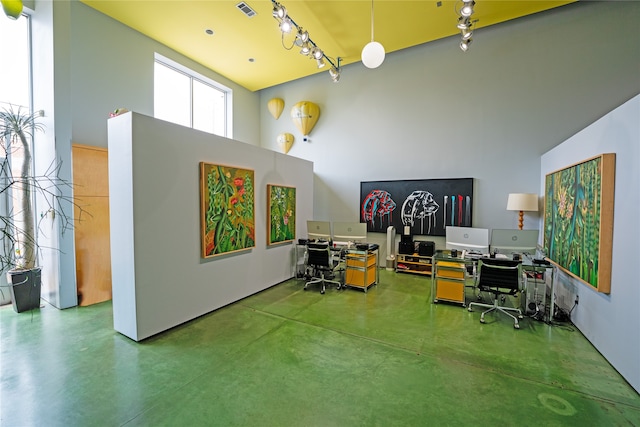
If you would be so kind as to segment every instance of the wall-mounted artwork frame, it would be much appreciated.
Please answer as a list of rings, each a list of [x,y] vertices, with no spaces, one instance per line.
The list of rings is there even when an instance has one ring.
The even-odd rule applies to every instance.
[[[412,235],[445,236],[447,225],[462,226],[472,226],[473,200],[473,178],[455,178],[451,179],[436,179],[377,181],[361,182],[360,197],[360,222],[367,222],[367,232],[385,232],[390,225],[394,226],[399,234],[404,230],[404,226],[409,225]]]
[[[292,242],[295,238],[296,234],[296,188],[286,186],[267,184],[267,226],[268,230],[267,237],[267,246],[276,245]]]
[[[201,234],[202,258],[208,258],[255,247],[255,225],[254,174],[253,170],[230,166],[200,162]]]
[[[615,174],[615,153],[607,153],[580,162],[546,175],[545,182],[544,236],[543,245],[547,258],[565,272],[597,290],[604,293],[610,293],[611,278]]]

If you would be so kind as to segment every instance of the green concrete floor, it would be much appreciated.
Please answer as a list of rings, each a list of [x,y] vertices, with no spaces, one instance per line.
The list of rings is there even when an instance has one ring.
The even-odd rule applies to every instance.
[[[0,308],[1,344],[0,426],[20,426],[455,426],[640,426],[640,397],[579,332],[569,324],[553,326],[525,318],[517,331],[506,316],[488,316],[486,325],[479,323],[479,311],[471,313],[458,305],[431,303],[429,278],[381,270],[381,283],[368,291],[328,289],[324,296],[314,289],[304,292],[300,281],[291,280],[137,344],[112,329],[112,307],[110,302],[60,311],[45,304],[39,311],[17,314],[10,305]]]

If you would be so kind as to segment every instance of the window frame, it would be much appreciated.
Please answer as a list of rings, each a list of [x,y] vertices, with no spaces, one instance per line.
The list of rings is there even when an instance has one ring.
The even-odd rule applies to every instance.
[[[224,135],[218,135],[228,138],[233,138],[233,93],[232,89],[185,66],[156,52],[154,55],[154,68],[156,63],[162,65],[179,73],[186,75],[190,80],[189,85],[190,89],[189,98],[190,106],[189,117],[190,127],[193,128],[194,115],[193,112],[194,107],[193,102],[193,82],[197,81],[202,84],[210,86],[217,90],[221,91],[224,95]],[[155,81],[155,71],[154,74],[154,99],[156,90]],[[154,118],[155,116],[155,98],[154,100]]]

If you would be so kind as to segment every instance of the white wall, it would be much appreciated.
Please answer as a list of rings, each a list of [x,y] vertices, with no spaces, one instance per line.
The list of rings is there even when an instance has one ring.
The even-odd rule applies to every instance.
[[[544,181],[547,174],[603,153],[616,153],[616,165],[611,290],[610,294],[598,293],[590,286],[563,273],[559,274],[556,298],[559,306],[569,308],[574,304],[575,296],[579,296],[579,302],[571,313],[571,320],[593,344],[636,390],[640,391],[640,315],[638,309],[640,298],[640,288],[637,277],[637,248],[640,241],[640,227],[637,216],[640,211],[640,95],[632,99],[559,145],[542,156],[540,192],[544,194]]]
[[[373,180],[474,177],[475,183],[474,227],[514,228],[518,225],[517,212],[506,211],[507,195],[512,192],[538,192],[540,155],[640,92],[640,51],[632,37],[640,17],[640,2],[578,2],[557,9],[487,28],[479,27],[474,33],[474,43],[466,54],[458,48],[459,37],[453,37],[398,52],[389,53],[379,69],[369,70],[359,63],[345,66],[339,84],[332,83],[327,72],[264,90],[261,95],[262,146],[277,150],[276,137],[281,131],[295,134],[296,140],[289,154],[315,162],[316,177],[314,217],[319,220],[358,221],[359,182]],[[301,99],[316,102],[321,108],[320,118],[310,136],[312,143],[305,143],[289,117],[290,108]],[[285,111],[277,122],[269,114],[265,105],[273,96],[285,99]],[[538,228],[540,214],[525,213],[525,228]],[[382,233],[370,233],[370,240],[385,240]],[[439,246],[444,244],[444,238],[432,238]]]
[[[68,182],[72,182],[71,157],[71,135],[70,106],[72,101],[70,88],[69,57],[70,2],[35,1],[35,2],[36,12],[32,16],[32,33],[33,105],[35,110],[43,110],[45,114],[41,121],[46,131],[34,134],[34,160],[36,174],[43,175],[52,172],[52,168],[58,167],[58,177]],[[74,240],[72,229],[73,222],[66,228],[61,215],[54,218],[46,214],[50,205],[41,194],[36,199],[36,218],[40,221],[38,229],[39,261],[42,271],[42,297],[56,308],[69,308],[77,305],[77,296],[75,272]],[[68,218],[73,218],[73,207],[69,204],[63,203],[61,207]],[[67,199],[72,196],[71,188],[60,187],[58,195]]]
[[[244,143],[193,130],[135,113],[129,113],[109,120],[109,170],[114,328],[123,334],[138,341],[204,314],[293,277],[293,244],[285,244],[267,247],[267,183],[296,187],[297,235],[306,236],[305,220],[313,213],[313,163]],[[256,248],[207,259],[201,259],[200,225],[199,162],[213,163],[254,169],[255,178],[255,226]]]

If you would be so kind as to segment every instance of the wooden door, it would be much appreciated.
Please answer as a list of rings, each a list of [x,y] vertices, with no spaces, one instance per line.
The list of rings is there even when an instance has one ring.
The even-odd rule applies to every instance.
[[[75,233],[75,245],[77,288],[79,305],[84,306],[106,301],[112,299],[110,247],[108,168],[108,153],[106,148],[72,144],[74,195],[77,202],[85,212],[81,212],[76,206],[74,223]]]

